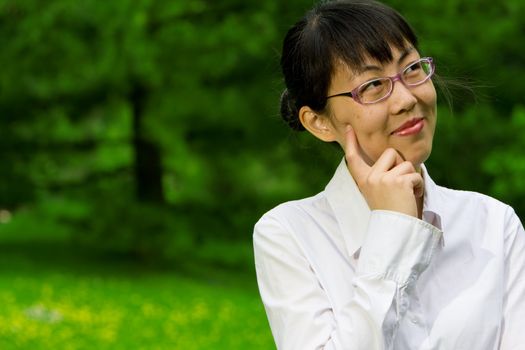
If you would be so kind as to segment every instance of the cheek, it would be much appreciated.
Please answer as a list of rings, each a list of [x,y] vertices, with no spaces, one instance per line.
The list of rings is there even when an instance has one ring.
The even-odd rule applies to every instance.
[[[332,110],[332,124],[335,130],[339,143],[343,145],[345,141],[347,124],[351,126],[356,134],[360,146],[364,154],[363,155],[366,161],[372,165],[388,146],[388,113],[381,105],[361,107],[361,105],[337,105],[334,103]]]
[[[386,142],[388,126],[388,116],[386,111],[370,108],[365,112],[358,114],[354,119],[352,125],[362,140],[362,142],[371,141],[381,144]]]
[[[437,98],[437,94],[434,86],[431,80],[429,85],[428,83],[428,88],[423,90],[420,96],[420,100],[428,107],[434,109],[436,108]]]
[[[356,132],[358,140],[367,160],[370,164],[374,163],[389,145],[388,128],[388,121],[387,112],[370,109],[370,112],[360,114],[354,119],[353,124],[354,129]]]
[[[364,123],[367,119],[363,114],[358,106],[355,105],[353,101],[350,103],[346,101],[337,101],[331,105],[329,113],[332,126],[338,137],[344,137],[348,126],[352,127],[356,133],[359,133],[365,123]]]

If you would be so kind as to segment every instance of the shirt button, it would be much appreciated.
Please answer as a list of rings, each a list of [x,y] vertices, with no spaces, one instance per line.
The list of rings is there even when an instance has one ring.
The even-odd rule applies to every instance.
[[[416,318],[412,318],[411,321],[413,324],[418,324],[418,320]]]

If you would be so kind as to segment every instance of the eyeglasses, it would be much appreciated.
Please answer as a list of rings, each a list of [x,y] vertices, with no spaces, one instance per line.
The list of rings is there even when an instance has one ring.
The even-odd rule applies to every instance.
[[[327,99],[332,97],[343,96],[351,97],[357,102],[361,104],[371,104],[379,102],[386,99],[392,94],[395,82],[400,81],[407,87],[414,87],[422,84],[431,78],[435,70],[435,66],[432,57],[424,57],[410,64],[400,72],[394,76],[374,79],[364,82],[351,91],[328,96]]]

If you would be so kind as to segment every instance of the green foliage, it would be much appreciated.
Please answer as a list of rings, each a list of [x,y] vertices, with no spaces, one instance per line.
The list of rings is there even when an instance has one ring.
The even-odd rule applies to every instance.
[[[509,133],[505,136],[513,142],[500,143],[494,146],[492,150],[484,160],[483,169],[489,174],[493,176],[493,180],[491,184],[491,192],[500,198],[504,198],[511,203],[515,205],[518,209],[523,210],[522,204],[523,196],[525,192],[525,183],[523,180],[525,177],[525,156],[523,151],[525,147],[525,108],[520,105],[516,105],[511,118],[507,123],[506,131]]]
[[[313,3],[304,1],[249,3],[236,0],[171,2],[118,0],[104,3],[92,0],[82,2],[25,0],[0,2],[0,37],[2,44],[0,87],[0,152],[4,161],[0,164],[0,206],[39,222],[44,207],[63,201],[46,219],[46,225],[71,233],[76,241],[131,255],[177,257],[213,242],[250,241],[253,224],[262,213],[279,202],[311,195],[323,189],[342,154],[334,147],[322,145],[310,136],[293,134],[278,118],[278,101],[282,86],[278,63],[282,37],[290,25]],[[525,213],[522,178],[524,158],[520,151],[525,143],[521,125],[525,49],[514,38],[519,38],[524,24],[525,5],[519,0],[498,3],[491,1],[421,1],[414,3],[393,0],[388,2],[406,16],[420,35],[422,52],[435,58],[440,76],[463,79],[474,85],[474,95],[464,89],[451,89],[455,96],[453,112],[440,100],[438,128],[433,153],[427,165],[437,182],[454,188],[478,190],[513,204],[520,214]],[[83,209],[73,216],[67,202]],[[162,191],[161,196],[147,196],[155,189]],[[221,254],[207,248],[208,255]]]

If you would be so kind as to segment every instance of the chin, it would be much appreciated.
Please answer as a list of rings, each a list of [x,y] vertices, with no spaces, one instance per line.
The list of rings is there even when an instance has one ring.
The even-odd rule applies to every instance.
[[[420,140],[424,142],[419,142],[408,145],[403,145],[397,149],[401,153],[405,160],[412,162],[414,166],[418,166],[426,161],[430,156],[432,149],[432,142],[428,140]]]
[[[427,151],[412,155],[407,157],[406,160],[410,161],[414,166],[415,168],[419,168],[421,165],[422,164],[427,161],[427,160],[430,156],[430,150]]]

